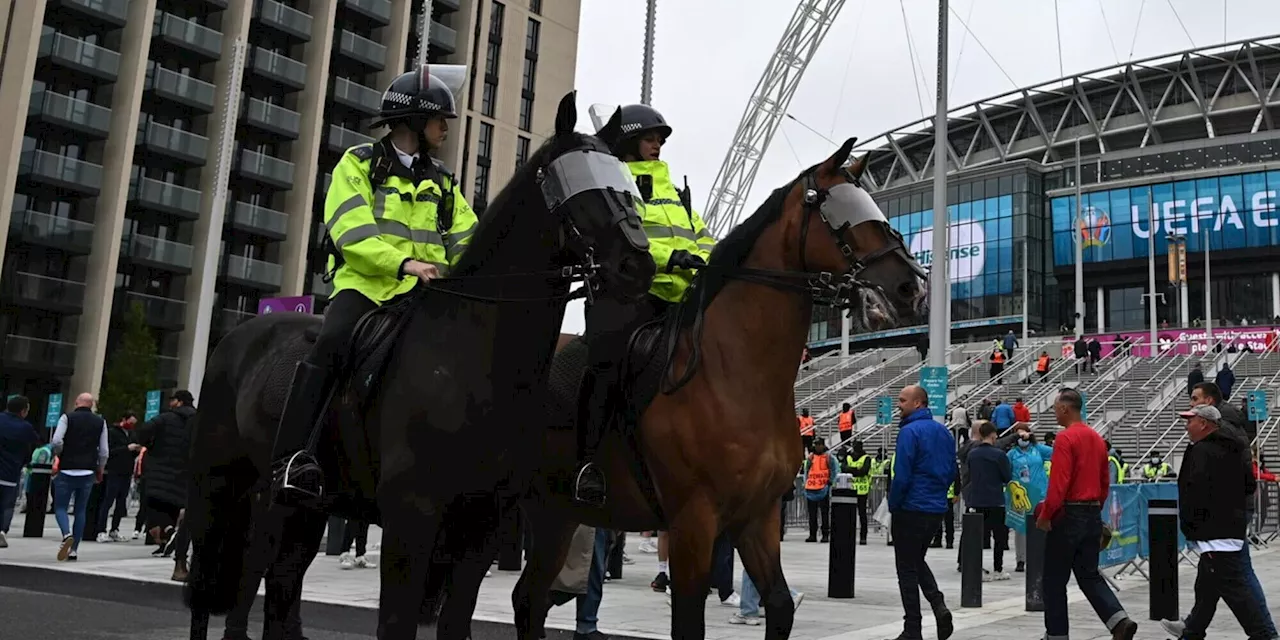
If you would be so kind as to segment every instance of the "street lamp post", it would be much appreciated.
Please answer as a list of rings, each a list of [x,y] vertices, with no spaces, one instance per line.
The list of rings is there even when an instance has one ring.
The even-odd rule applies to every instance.
[[[1209,230],[1207,227],[1204,231],[1204,248],[1205,270],[1204,295],[1205,330],[1206,340],[1206,350],[1210,349],[1210,345],[1213,335],[1213,316],[1211,300],[1210,250],[1210,239]]]
[[[949,224],[946,197],[947,94],[948,0],[939,0],[938,22],[937,101],[934,121],[935,135],[933,158],[934,179],[933,194],[932,258],[930,272],[929,363],[931,367],[946,367],[946,358],[950,335],[949,314],[950,310],[949,253]]]
[[[1078,136],[1075,140],[1075,172],[1074,176],[1075,190],[1075,227],[1074,231],[1075,247],[1075,335],[1077,339],[1081,338],[1084,332],[1085,308],[1083,266],[1083,237],[1084,225],[1081,198],[1081,152],[1080,139]]]

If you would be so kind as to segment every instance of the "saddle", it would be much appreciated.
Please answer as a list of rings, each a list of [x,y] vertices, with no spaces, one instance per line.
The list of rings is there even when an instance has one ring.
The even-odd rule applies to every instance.
[[[409,317],[410,306],[406,300],[394,303],[385,304],[367,313],[358,321],[352,335],[348,353],[342,371],[338,373],[337,385],[344,385],[355,401],[355,408],[363,411],[373,397],[385,371],[389,357]]]

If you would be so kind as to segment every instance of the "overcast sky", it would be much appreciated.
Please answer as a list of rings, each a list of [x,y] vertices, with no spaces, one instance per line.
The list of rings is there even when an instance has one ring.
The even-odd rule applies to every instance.
[[[1118,63],[1236,40],[1280,33],[1280,15],[1275,0],[1058,0],[1058,22],[1061,34],[1061,59],[1055,34],[1055,3],[1051,0],[953,0],[949,28],[950,105],[954,107],[1023,87]],[[800,82],[787,112],[821,135],[785,118],[763,159],[745,211],[750,214],[767,193],[830,154],[845,137],[869,138],[934,113],[937,2],[932,0],[848,0]],[[700,212],[750,97],[795,10],[797,2],[773,0],[658,0],[652,105],[662,112],[675,131],[662,153],[677,180],[687,174],[695,206]],[[646,0],[583,0],[576,77],[581,129],[592,130],[586,110],[594,103],[613,104],[639,102]],[[583,333],[582,303],[576,300],[565,315],[564,332]],[[914,78],[909,30],[917,67]]]

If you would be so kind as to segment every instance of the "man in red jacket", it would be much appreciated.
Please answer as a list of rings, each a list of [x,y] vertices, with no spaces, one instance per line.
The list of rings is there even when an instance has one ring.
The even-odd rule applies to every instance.
[[[1016,423],[1030,423],[1032,419],[1029,408],[1024,403],[1023,398],[1019,397],[1012,407]]]
[[[1110,631],[1114,640],[1132,640],[1137,628],[1097,569],[1102,525],[1101,510],[1108,497],[1110,479],[1106,446],[1099,434],[1082,421],[1083,398],[1075,389],[1063,388],[1054,403],[1055,417],[1064,430],[1059,433],[1054,445],[1053,468],[1046,497],[1038,508],[1037,527],[1047,532],[1043,581],[1046,640],[1067,639],[1069,630],[1066,586],[1072,573],[1099,617]]]

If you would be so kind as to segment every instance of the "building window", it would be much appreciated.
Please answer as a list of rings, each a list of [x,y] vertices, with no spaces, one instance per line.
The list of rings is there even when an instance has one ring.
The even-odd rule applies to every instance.
[[[492,7],[489,36],[491,41],[495,39],[501,41],[504,23],[505,7],[502,3],[494,1]]]
[[[522,96],[520,104],[519,125],[520,129],[526,131],[531,131],[533,103],[533,98],[526,96]]]
[[[482,211],[487,204],[487,199],[494,128],[492,124],[481,122],[477,142],[476,175],[475,179],[474,192],[475,207]]]
[[[539,49],[540,33],[540,22],[531,18],[528,21],[528,28],[526,36],[526,53],[531,53],[536,56]]]
[[[494,132],[494,127],[490,124],[481,122],[477,148],[477,158],[487,161],[491,160],[492,141]]]
[[[542,4],[541,0],[530,0],[529,4],[529,8],[530,12],[536,14],[540,14],[542,9]]]
[[[518,136],[517,140],[516,161],[516,168],[518,168],[528,161],[530,150],[531,141],[529,138],[522,136]]]
[[[532,118],[537,61],[533,58],[526,57],[524,61],[524,68],[522,82],[522,89],[519,122],[519,127],[525,131],[532,131]]]
[[[487,205],[487,195],[490,167],[478,164],[476,168],[476,173],[473,202],[473,208],[479,211],[483,212]]]
[[[487,78],[483,86],[481,107],[481,111],[483,115],[490,117],[494,117],[494,106],[496,102],[496,96],[498,88],[496,83],[489,82]]]

